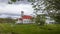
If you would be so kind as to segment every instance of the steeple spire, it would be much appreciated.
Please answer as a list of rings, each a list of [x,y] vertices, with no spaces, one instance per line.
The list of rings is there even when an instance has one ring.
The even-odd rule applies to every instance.
[[[21,17],[25,16],[24,15],[24,11],[21,11]]]
[[[21,15],[22,21],[23,24],[23,18],[22,18],[24,15],[24,11],[21,11]]]

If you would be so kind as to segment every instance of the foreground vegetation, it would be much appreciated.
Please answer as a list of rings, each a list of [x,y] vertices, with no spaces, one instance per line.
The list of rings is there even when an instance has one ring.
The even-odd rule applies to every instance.
[[[17,19],[13,19],[9,17],[10,18],[0,18],[0,23],[14,23],[18,20]]]
[[[58,25],[52,24],[54,25],[51,24],[43,26],[41,26],[33,24],[9,24],[5,23],[7,24],[3,23],[5,24],[0,24],[0,34],[60,34],[60,25],[56,24]]]

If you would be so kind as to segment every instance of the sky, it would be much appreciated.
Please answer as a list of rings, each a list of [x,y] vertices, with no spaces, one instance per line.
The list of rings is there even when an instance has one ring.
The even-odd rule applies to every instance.
[[[21,11],[24,11],[24,14],[27,15],[31,15],[32,14],[34,10],[32,9],[32,5],[31,5],[27,2],[26,1],[22,2],[17,2],[14,4],[8,4],[8,1],[10,0],[0,0],[0,13],[4,13],[17,14],[21,14]],[[8,15],[1,16],[0,14],[0,17],[4,17],[5,16],[6,17]]]

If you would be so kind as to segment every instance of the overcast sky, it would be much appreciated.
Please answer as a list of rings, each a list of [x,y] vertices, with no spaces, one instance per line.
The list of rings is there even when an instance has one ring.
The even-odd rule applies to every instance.
[[[20,2],[15,2],[18,4],[8,4],[8,0],[0,0],[0,13],[7,13],[20,14],[22,10],[23,12],[24,10],[24,12],[25,15],[29,15],[33,13],[33,11],[32,6],[28,3],[25,4],[25,2],[23,2],[19,4],[18,3]]]

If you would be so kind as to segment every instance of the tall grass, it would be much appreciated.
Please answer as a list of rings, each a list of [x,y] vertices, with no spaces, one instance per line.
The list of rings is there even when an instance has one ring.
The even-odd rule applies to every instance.
[[[60,34],[60,25],[58,25],[52,24],[54,25],[51,24],[43,26],[38,26],[34,24],[7,24],[3,23],[5,24],[0,24],[0,34]]]

